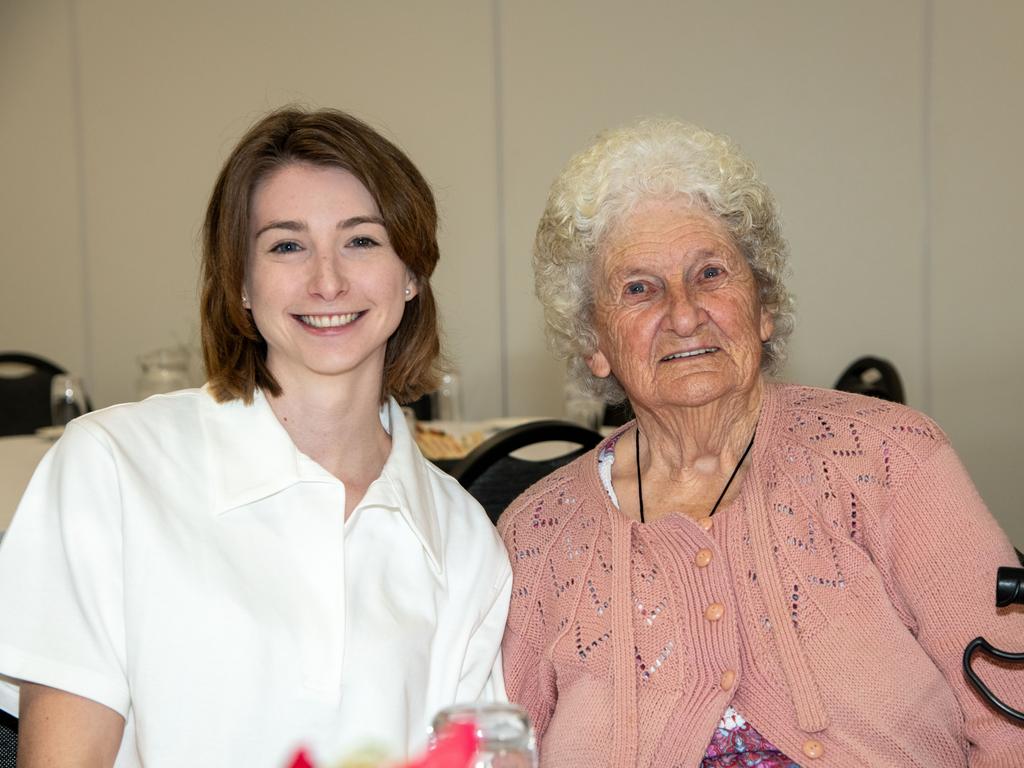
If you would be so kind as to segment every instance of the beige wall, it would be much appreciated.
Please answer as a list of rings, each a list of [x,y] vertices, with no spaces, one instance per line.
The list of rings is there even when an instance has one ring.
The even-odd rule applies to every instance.
[[[1018,286],[1024,277],[1013,231],[1023,160],[1013,151],[1024,112],[1024,54],[1016,43],[1024,12],[1015,1],[963,4],[952,0],[819,2],[562,0],[323,3],[295,0],[284,14],[279,2],[9,0],[0,5],[0,164],[5,245],[0,292],[0,348],[34,349],[86,374],[98,405],[132,398],[138,353],[177,342],[196,343],[197,234],[206,197],[219,164],[241,132],[260,112],[288,101],[340,106],[369,120],[407,149],[433,183],[443,212],[443,261],[436,279],[452,353],[464,373],[468,414],[557,414],[561,409],[562,366],[546,353],[528,263],[533,230],[551,179],[571,153],[598,130],[649,113],[679,116],[733,135],[757,161],[779,197],[792,250],[799,318],[786,377],[828,386],[850,359],[869,352],[893,359],[903,373],[910,401],[943,423],[990,504],[1018,544],[1024,544],[1024,521],[1012,482],[1024,414],[1016,382],[1024,372],[1018,337],[1024,325]]]
[[[1024,250],[1019,232],[1024,204],[1024,155],[1019,148],[1024,117],[1024,4],[1012,2],[961,3],[945,0],[937,5],[934,20],[931,128],[931,225],[929,229],[927,354],[929,359],[930,412],[948,432],[989,505],[1017,545],[1024,551],[1024,501],[1015,480],[1024,454],[1020,443],[1024,424],[1024,299]]]
[[[83,229],[80,205],[80,147],[75,105],[71,19],[63,3],[0,2],[0,224],[8,237],[0,255],[0,349],[23,349],[40,352],[76,370],[88,371],[89,347],[87,291],[83,289],[85,261],[82,245]]]

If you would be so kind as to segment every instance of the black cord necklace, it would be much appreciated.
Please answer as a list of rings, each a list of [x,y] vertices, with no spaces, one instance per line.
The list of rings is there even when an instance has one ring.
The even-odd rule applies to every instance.
[[[714,505],[709,512],[708,517],[713,516],[717,510],[753,445],[756,434],[756,424],[755,429],[742,455],[731,474]],[[640,467],[640,446],[639,442],[640,434],[637,424],[635,435],[636,467],[640,517],[640,522],[645,523],[641,472]]]

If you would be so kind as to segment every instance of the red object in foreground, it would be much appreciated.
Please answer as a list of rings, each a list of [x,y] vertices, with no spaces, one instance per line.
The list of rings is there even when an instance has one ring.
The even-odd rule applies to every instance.
[[[475,722],[462,722],[460,723],[451,723],[445,727],[424,755],[407,763],[396,766],[393,768],[470,768],[477,750],[478,742]],[[315,768],[305,749],[298,749],[287,768]]]
[[[475,723],[471,722],[451,723],[445,727],[423,757],[406,764],[400,768],[470,768],[477,750],[478,742]]]

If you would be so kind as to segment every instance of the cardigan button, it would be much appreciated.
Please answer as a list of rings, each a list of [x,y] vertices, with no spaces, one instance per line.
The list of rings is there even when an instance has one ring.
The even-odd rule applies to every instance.
[[[694,558],[694,561],[697,567],[703,568],[709,565],[713,558],[713,554],[711,550],[706,548],[702,548],[697,551]]]
[[[736,673],[734,670],[727,670],[722,673],[720,680],[720,686],[723,691],[729,691],[735,683]]]
[[[697,519],[697,523],[703,530],[708,531],[710,530],[713,524],[713,518],[708,516]]]
[[[706,609],[704,615],[707,620],[714,622],[720,620],[724,614],[725,609],[722,604],[717,602],[709,605]]]
[[[815,759],[821,757],[824,753],[824,747],[820,741],[813,739],[807,739],[802,746],[802,750],[805,756],[811,759]]]

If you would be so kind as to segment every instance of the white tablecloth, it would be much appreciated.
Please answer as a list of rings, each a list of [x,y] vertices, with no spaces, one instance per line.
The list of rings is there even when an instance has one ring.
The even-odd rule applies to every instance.
[[[23,493],[38,463],[49,448],[53,445],[53,441],[32,435],[0,437],[0,534],[8,527]]]

